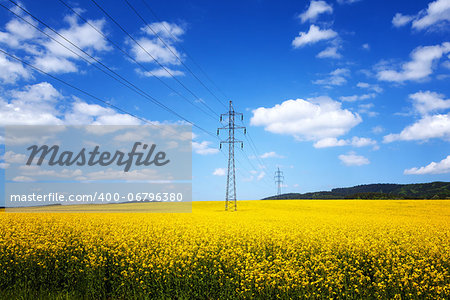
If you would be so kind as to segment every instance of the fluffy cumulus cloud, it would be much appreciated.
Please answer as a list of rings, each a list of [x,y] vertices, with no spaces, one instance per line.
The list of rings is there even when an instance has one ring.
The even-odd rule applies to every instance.
[[[370,162],[366,157],[359,155],[358,155],[354,152],[348,152],[350,153],[338,155],[338,157],[344,165],[349,166],[361,166],[369,164]]]
[[[395,141],[421,141],[436,138],[438,138],[446,140],[450,140],[450,113],[445,114],[438,114],[429,116],[425,116],[413,124],[408,126],[399,133],[397,134],[389,134],[384,137],[384,142],[388,143]]]
[[[219,152],[220,151],[216,148],[218,147],[211,147],[211,142],[206,141],[198,142],[193,141],[192,144],[192,148],[194,152],[198,154],[203,155],[215,154]]]
[[[5,27],[6,31],[0,32],[0,43],[7,47],[17,50],[18,49],[24,50],[28,55],[33,64],[44,71],[52,73],[69,73],[78,71],[77,62],[83,58],[90,60],[88,56],[71,44],[76,44],[79,48],[93,56],[112,49],[108,44],[105,38],[93,28],[86,23],[79,24],[76,17],[71,14],[63,18],[65,25],[63,28],[55,28],[59,35],[47,29],[45,31],[47,36],[32,27],[34,26],[39,28],[39,24],[28,16],[23,16],[24,21],[14,18],[7,23]],[[105,19],[88,20],[98,31],[104,32]],[[16,66],[14,74],[26,77],[26,73],[17,71],[21,68]],[[10,81],[16,77],[12,76]]]
[[[406,169],[404,172],[405,175],[415,175],[436,174],[441,174],[450,173],[450,155],[445,158],[439,162],[432,162],[426,166],[418,168],[416,167],[410,169]]]
[[[450,21],[450,0],[436,0],[428,4],[428,7],[422,10],[415,15],[404,15],[400,13],[396,13],[392,21],[394,26],[399,27],[412,23],[412,28],[418,30],[422,30],[434,27],[443,27],[447,25]]]
[[[392,20],[392,24],[396,27],[400,27],[405,25],[412,21],[414,18],[414,16],[404,15],[400,13],[396,13],[393,18]]]
[[[307,45],[316,43],[320,41],[333,39],[333,38],[337,37],[337,32],[331,29],[327,29],[321,30],[318,26],[314,25],[311,25],[308,31],[309,32],[300,32],[298,36],[292,41],[292,44],[294,48],[299,48]]]
[[[150,36],[155,36],[156,34],[163,38],[164,40],[175,41],[180,41],[181,36],[185,33],[185,30],[180,26],[174,23],[169,23],[165,21],[161,21],[163,22],[158,22],[152,23],[147,27],[142,28],[142,30],[148,34]]]
[[[337,59],[342,58],[342,56],[341,54],[336,51],[338,51],[338,47],[336,46],[331,46],[318,53],[316,57],[321,58],[332,58]]]
[[[441,45],[428,46],[418,47],[413,50],[410,56],[411,60],[408,62],[402,64],[400,70],[396,70],[390,69],[384,66],[377,73],[377,78],[383,81],[398,82],[423,80],[433,73],[434,62],[438,61],[442,56],[450,52],[450,42],[445,42]]]
[[[0,53],[0,82],[4,84],[12,84],[22,78],[27,79],[31,78],[31,71],[27,69],[19,62],[12,59],[8,57],[2,53]]]
[[[420,114],[425,115],[429,114],[433,112],[450,109],[450,99],[443,99],[446,97],[442,94],[439,94],[435,92],[427,91],[422,91],[409,95],[409,97],[413,102],[413,106],[416,112]]]
[[[299,17],[303,23],[307,21],[312,21],[316,20],[319,15],[327,13],[327,14],[331,14],[333,11],[333,9],[331,5],[327,4],[327,2],[321,0],[315,1],[311,1],[309,6],[307,10],[301,14],[300,13]]]
[[[405,128],[399,134],[389,134],[384,137],[384,142],[388,143],[395,141],[425,141],[430,139],[437,138],[450,141],[450,112],[444,113],[450,109],[450,99],[445,99],[445,95],[430,91],[421,91],[408,96],[412,101],[413,111],[420,115],[420,119]]]
[[[64,124],[85,125],[93,124],[104,125],[135,125],[143,123],[129,115],[118,113],[113,109],[94,104],[89,104],[79,99],[68,100],[57,90],[50,83],[44,82],[32,85],[28,85],[21,89],[17,90],[12,90],[7,93],[6,99],[0,97],[0,125],[60,125]]]
[[[131,52],[137,62],[156,64],[155,60],[165,66],[165,69],[160,67],[149,72],[136,71],[146,76],[168,77],[171,76],[167,71],[168,71],[174,76],[180,76],[185,74],[181,71],[177,70],[173,70],[173,67],[181,64],[179,59],[183,59],[184,55],[177,50],[175,46],[176,43],[181,41],[181,37],[185,32],[183,28],[177,24],[165,22],[157,22],[141,28],[141,33],[145,35],[137,40],[138,44],[131,41],[127,41],[131,46]],[[168,68],[172,65],[172,69]]]
[[[335,138],[345,134],[352,128],[360,123],[362,120],[360,116],[348,110],[342,108],[340,102],[335,101],[328,97],[319,97],[306,100],[302,99],[288,100],[269,108],[261,107],[253,110],[253,115],[250,122],[252,126],[264,126],[265,130],[273,133],[280,134],[290,135],[299,140],[305,140],[316,141],[327,138]]]

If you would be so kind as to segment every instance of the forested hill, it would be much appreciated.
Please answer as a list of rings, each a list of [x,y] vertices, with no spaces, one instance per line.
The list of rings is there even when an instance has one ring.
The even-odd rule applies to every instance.
[[[450,182],[434,182],[430,183],[410,184],[374,184],[362,185],[346,188],[336,188],[329,191],[324,191],[300,194],[302,193],[289,193],[265,198],[262,200],[277,199],[450,199]]]

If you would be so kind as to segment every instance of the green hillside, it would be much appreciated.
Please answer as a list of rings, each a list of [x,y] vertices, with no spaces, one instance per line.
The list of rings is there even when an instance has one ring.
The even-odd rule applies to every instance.
[[[361,185],[345,188],[336,188],[329,191],[324,191],[300,194],[302,193],[289,193],[265,198],[262,200],[275,199],[450,199],[450,182],[434,182],[430,183],[410,184],[375,184]]]

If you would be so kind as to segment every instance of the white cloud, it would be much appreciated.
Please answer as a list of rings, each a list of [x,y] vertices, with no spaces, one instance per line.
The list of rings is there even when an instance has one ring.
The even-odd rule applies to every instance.
[[[141,27],[141,32],[146,35],[137,39],[138,45],[129,39],[127,42],[131,47],[131,53],[138,62],[157,64],[158,68],[153,70],[150,72],[144,72],[136,68],[136,72],[144,76],[170,77],[172,76],[182,76],[185,74],[181,71],[168,67],[168,65],[177,66],[181,64],[180,60],[184,59],[184,54],[180,52],[176,49],[175,44],[181,41],[180,37],[185,33],[184,29],[180,26],[174,23],[169,23],[164,21],[162,22],[152,23],[148,26]],[[169,74],[154,61],[156,60],[166,68],[172,75]],[[170,35],[167,30],[171,33]],[[163,43],[160,38],[164,41]]]
[[[135,59],[140,62],[153,62],[153,60],[146,52],[150,53],[157,61],[163,64],[179,65],[180,63],[176,57],[177,55],[180,59],[183,55],[175,48],[174,43],[178,41],[180,36],[184,34],[184,30],[178,25],[165,22],[160,23],[153,23],[149,25],[156,31],[164,41],[166,45],[157,37],[153,33],[147,26],[141,28],[141,32],[145,33],[147,36],[138,39],[138,43],[142,46],[142,48],[134,42],[132,45],[132,51],[135,56]],[[165,31],[163,24],[173,33],[178,40],[175,40]],[[165,46],[169,46],[169,49]]]
[[[157,22],[149,24],[150,28],[146,26],[140,29],[149,35],[150,36],[154,36],[155,34],[154,33],[158,34],[167,44],[167,39],[171,42],[173,42],[175,37],[175,41],[179,41],[179,38],[185,33],[184,29],[180,26],[174,23],[169,23],[165,21],[161,21],[163,22]]]
[[[13,90],[9,92],[9,100],[0,99],[0,125],[60,125],[64,124],[79,125],[137,125],[143,123],[130,115],[118,113],[113,109],[94,104],[89,104],[78,99],[69,103],[50,83],[44,82],[40,83],[26,86],[20,90]]]
[[[392,24],[396,27],[400,27],[405,25],[411,22],[414,18],[414,16],[404,15],[403,15],[400,13],[396,13],[392,20]]]
[[[146,77],[156,76],[157,77],[164,77],[168,78],[172,76],[183,76],[186,74],[182,71],[176,70],[170,69],[172,68],[165,67],[165,70],[164,68],[160,68],[149,71],[142,71],[139,69],[135,69],[135,70],[137,73]]]
[[[350,152],[347,154],[343,154],[338,156],[338,157],[341,161],[343,163],[347,166],[360,166],[369,164],[370,162],[366,157],[358,155],[354,152]]]
[[[362,45],[362,48],[366,50],[370,50],[370,45],[367,43],[366,43]]]
[[[216,176],[225,176],[227,174],[227,170],[224,168],[216,168],[213,172],[212,174]]]
[[[260,158],[264,159],[267,158],[284,158],[284,156],[280,155],[273,151],[269,152],[267,152],[261,155],[260,154]]]
[[[14,151],[7,151],[0,159],[4,160],[5,162],[9,164],[16,163],[24,163],[26,160],[26,155],[13,152]]]
[[[108,44],[106,39],[94,29],[86,23],[78,24],[78,17],[74,15],[69,15],[64,18],[64,20],[69,26],[69,28],[57,30],[60,35],[63,36],[72,43],[92,55],[94,51],[107,51],[112,49]],[[44,44],[49,54],[52,54],[58,57],[64,57],[78,59],[78,56],[73,53],[74,52],[79,54],[87,58],[83,53],[82,55],[80,51],[61,37],[53,33],[46,32],[59,42],[59,43],[53,40],[47,40]],[[103,18],[98,20],[89,20],[90,23],[101,32],[103,33],[106,21]],[[70,48],[73,52],[69,51],[65,47]]]
[[[367,138],[353,137],[351,141],[351,145],[357,147],[363,147],[367,146],[376,145],[376,141],[373,140],[369,138]]]
[[[420,140],[426,140],[434,138],[440,138],[446,140],[450,140],[450,113],[446,114],[438,114],[431,116],[425,116],[421,119],[412,125],[408,126],[404,129],[398,134],[389,134],[384,137],[384,142],[388,143],[399,140],[407,141]]]
[[[377,142],[369,138],[359,137],[354,137],[351,139],[346,139],[348,140],[333,138],[328,138],[322,139],[313,144],[315,148],[324,148],[342,146],[351,146],[358,147],[373,146],[377,144]]]
[[[334,138],[326,138],[319,140],[316,142],[315,142],[313,146],[316,148],[326,148],[340,146],[346,146],[348,145],[348,141],[342,139],[338,139],[333,137]]]
[[[409,98],[413,100],[413,105],[415,110],[419,113],[423,115],[427,115],[431,112],[448,109],[450,108],[450,99],[444,99],[445,96],[443,94],[439,94],[435,92],[427,91],[410,94]]]
[[[27,79],[31,78],[31,71],[27,69],[19,62],[14,61],[8,58],[2,53],[0,53],[0,79],[2,83],[6,84],[10,83],[14,83],[21,78]]]
[[[338,51],[338,47],[328,47],[322,51],[318,53],[316,57],[321,58],[333,58],[337,59],[342,58],[342,56],[341,54],[336,51]]]
[[[381,93],[383,90],[379,85],[366,83],[367,82],[358,82],[357,85],[357,87],[371,90],[375,91],[377,93]]]
[[[131,51],[136,61],[141,62],[154,62],[153,58],[159,61],[162,65],[168,64],[175,65],[179,65],[180,63],[175,55],[159,40],[155,38],[151,39],[144,37],[137,40],[140,45],[133,43],[132,46]],[[179,57],[181,57],[181,55],[173,46],[169,45],[170,49]],[[151,56],[148,54],[150,52]]]
[[[19,20],[14,18],[6,24],[6,31],[0,33],[0,42],[11,48],[17,49],[21,49],[27,52],[34,65],[46,72],[57,73],[62,73],[77,72],[78,68],[75,62],[81,59],[78,55],[88,60],[92,60],[71,44],[72,43],[91,55],[94,56],[101,52],[108,51],[112,49],[108,44],[106,38],[86,23],[78,24],[76,15],[68,15],[63,19],[69,26],[65,28],[54,28],[63,38],[48,29],[43,30],[48,36],[43,34],[26,22],[30,23],[38,28],[39,24],[28,16],[23,17],[26,21]],[[101,32],[104,32],[105,20],[89,20],[89,22]]]
[[[6,32],[0,32],[0,43],[3,43],[13,48],[27,49],[23,46],[29,46],[25,44],[30,40],[40,37],[40,33],[34,28],[25,22],[15,17],[5,24]],[[29,16],[22,16],[26,21],[36,26],[38,23]],[[19,15],[22,14],[19,12],[15,12]]]
[[[264,126],[266,131],[278,134],[292,135],[298,140],[310,140],[315,141],[330,137],[337,137],[346,133],[352,128],[362,121],[359,115],[341,108],[341,103],[334,101],[328,97],[319,97],[306,100],[301,99],[285,101],[270,108],[261,107],[253,110],[253,115],[250,121],[251,125],[256,126]]]
[[[10,166],[8,165],[10,164],[2,162],[1,164],[0,162],[0,169],[6,169]]]
[[[331,29],[321,30],[318,26],[314,25],[311,25],[308,32],[300,32],[299,34],[292,42],[293,47],[296,48],[302,47],[309,44],[313,44],[323,40],[328,40],[333,38],[337,36],[337,33]]]
[[[78,70],[76,64],[66,58],[50,55],[44,55],[46,56],[36,57],[34,61],[34,65],[40,69],[46,72],[51,73],[62,73],[77,72]]]
[[[299,16],[302,22],[303,23],[304,23],[309,20],[309,21],[313,21],[316,20],[319,15],[322,14],[326,13],[330,14],[334,11],[333,10],[332,6],[321,0],[316,1],[312,0],[307,10],[301,14]]]
[[[450,21],[450,1],[446,0],[436,0],[436,1],[429,3],[427,9],[420,11],[416,18],[413,22],[412,25],[413,28],[420,30],[427,28],[433,25],[442,23],[445,24]]]
[[[450,42],[446,42],[441,45],[418,47],[411,52],[411,61],[402,64],[400,71],[385,68],[377,72],[377,77],[379,80],[395,82],[401,82],[409,80],[416,81],[423,79],[432,74],[433,68],[433,62],[439,60],[442,56],[450,51]]]
[[[404,15],[400,13],[396,13],[392,20],[393,25],[396,27],[400,27],[412,22],[412,28],[419,30],[427,29],[435,25],[435,28],[443,28],[447,25],[450,20],[450,1],[446,0],[437,0],[429,3],[427,8],[420,11],[415,15]]]
[[[62,98],[59,92],[50,84],[46,82],[43,82],[38,84],[25,86],[22,90],[14,90],[10,92],[10,96],[11,100],[9,102],[0,98],[0,125],[57,125],[62,124],[62,120],[57,117],[58,113],[54,107],[57,101]]]
[[[350,72],[348,69],[344,68],[339,68],[335,70],[331,72],[330,72],[328,77],[324,79],[319,79],[312,82],[315,84],[317,84],[329,86],[335,85],[333,86],[339,86],[344,84],[348,81],[346,80],[348,79],[344,78],[349,76]]]
[[[194,141],[192,143],[192,148],[194,152],[198,154],[203,155],[215,154],[219,152],[220,151],[216,148],[209,147],[209,145],[212,143],[208,141],[203,141],[199,143]]]
[[[404,172],[405,175],[415,175],[436,174],[441,174],[450,173],[450,155],[444,159],[439,162],[432,162],[426,166],[418,168],[416,167],[410,169],[406,169]]]

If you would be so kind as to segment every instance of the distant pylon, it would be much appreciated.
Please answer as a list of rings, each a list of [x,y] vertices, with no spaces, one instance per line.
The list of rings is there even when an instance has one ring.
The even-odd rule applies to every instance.
[[[281,190],[284,179],[283,173],[284,172],[280,171],[279,166],[278,169],[275,173],[274,180],[275,178],[275,182],[277,185],[277,195],[281,195]]]
[[[220,131],[225,129],[228,130],[228,139],[220,142],[220,149],[224,143],[228,144],[228,165],[227,182],[225,204],[225,211],[230,209],[235,211],[237,210],[236,195],[235,170],[234,147],[234,143],[240,143],[243,149],[243,142],[235,139],[235,129],[243,129],[246,135],[246,128],[242,126],[235,126],[235,120],[236,116],[240,117],[243,121],[243,114],[234,111],[234,109],[232,105],[232,101],[229,101],[229,112],[220,115],[220,121],[222,122],[224,117],[226,117],[228,124],[225,126],[217,129],[217,135],[219,135]]]

